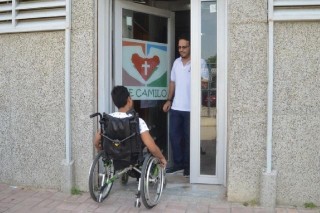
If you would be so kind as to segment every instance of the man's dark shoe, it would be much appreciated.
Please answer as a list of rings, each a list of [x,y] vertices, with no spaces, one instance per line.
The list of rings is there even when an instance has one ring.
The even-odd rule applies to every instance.
[[[169,167],[171,168],[167,168],[166,171],[167,174],[172,174],[180,172],[184,169],[180,167]]]
[[[190,176],[190,171],[185,169],[184,168],[183,176],[187,178]]]

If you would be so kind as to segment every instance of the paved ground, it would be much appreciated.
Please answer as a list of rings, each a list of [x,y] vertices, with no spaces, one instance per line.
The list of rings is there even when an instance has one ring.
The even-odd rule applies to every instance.
[[[143,205],[139,208],[134,207],[136,184],[135,179],[130,179],[126,187],[122,186],[118,183],[115,184],[108,198],[102,203],[96,203],[90,197],[89,193],[85,192],[80,195],[71,195],[53,190],[31,189],[21,188],[0,184],[0,212],[37,213],[44,213],[49,212],[53,213],[76,212],[103,212],[110,213],[117,212],[121,213],[126,212],[163,212],[168,213],[191,212],[200,213],[204,212],[225,213],[263,213],[267,212],[284,213],[320,213],[320,209],[315,209],[311,210],[299,208],[287,207],[279,207],[272,209],[262,208],[258,206],[253,206],[245,207],[243,204],[227,202],[225,198],[225,188],[221,186],[209,185],[188,184],[188,180],[180,175],[175,175],[167,178],[168,183],[160,202],[157,206],[150,210],[146,209]]]

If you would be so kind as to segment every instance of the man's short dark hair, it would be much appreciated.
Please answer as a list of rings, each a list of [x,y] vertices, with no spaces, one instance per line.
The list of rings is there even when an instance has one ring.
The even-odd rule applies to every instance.
[[[111,94],[112,98],[113,101],[116,107],[119,108],[123,107],[127,104],[127,100],[130,95],[130,94],[127,88],[123,86],[115,86],[112,90]]]
[[[182,39],[190,42],[190,35],[185,33],[183,34],[182,34],[178,37],[178,41]]]

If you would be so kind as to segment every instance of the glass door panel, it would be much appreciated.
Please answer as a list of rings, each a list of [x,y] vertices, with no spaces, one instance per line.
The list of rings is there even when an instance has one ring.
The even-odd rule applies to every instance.
[[[139,113],[140,117],[144,119],[151,129],[152,136],[156,138],[157,145],[167,154],[167,130],[166,126],[167,122],[167,117],[162,108],[167,96],[168,79],[167,70],[167,40],[167,18],[160,17],[153,15],[147,14],[126,9],[123,9],[123,16],[126,20],[122,25],[123,32],[122,35],[122,53],[123,57],[122,83],[129,88],[130,93],[133,98],[136,111]]]
[[[163,11],[143,5],[122,1],[115,1],[115,30],[115,67],[114,71],[115,79],[115,85],[123,85],[128,88],[134,102],[134,106],[140,117],[144,119],[150,128],[151,135],[154,137],[157,144],[168,158],[167,121],[167,114],[163,112],[162,107],[167,97],[170,67],[169,60],[171,55],[169,45],[170,38],[169,31],[169,16],[163,16]]]
[[[216,126],[216,93],[217,53],[217,20],[216,1],[201,1],[201,59],[202,63],[201,68],[201,102],[199,105],[201,106],[200,129],[200,175],[216,175],[216,133],[217,135]]]

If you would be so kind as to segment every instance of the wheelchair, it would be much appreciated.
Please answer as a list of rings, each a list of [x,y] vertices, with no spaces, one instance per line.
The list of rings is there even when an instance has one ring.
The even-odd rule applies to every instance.
[[[99,120],[102,138],[102,149],[96,156],[91,166],[89,174],[89,189],[91,198],[97,202],[103,202],[109,195],[115,180],[121,178],[121,184],[127,184],[129,176],[138,179],[138,189],[136,195],[136,199],[134,203],[134,207],[141,207],[141,200],[145,207],[149,209],[154,207],[159,203],[165,184],[165,169],[160,166],[160,161],[149,153],[141,140],[139,128],[139,118],[137,112],[131,111],[128,118],[116,118],[105,113],[97,113],[90,115],[90,119],[99,116]]]

